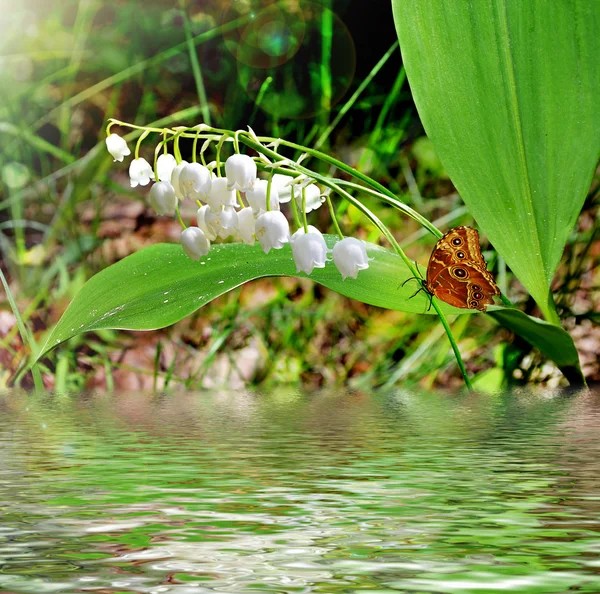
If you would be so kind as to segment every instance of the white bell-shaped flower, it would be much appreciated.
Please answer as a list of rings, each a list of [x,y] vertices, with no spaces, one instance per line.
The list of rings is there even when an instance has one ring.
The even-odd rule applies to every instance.
[[[247,200],[255,215],[257,215],[266,210],[266,201],[268,184],[268,180],[256,180],[256,182],[253,189],[246,191],[245,195]],[[270,194],[270,210],[279,210],[279,198],[277,188],[273,185],[271,185]]]
[[[213,223],[214,221],[210,207],[207,203],[197,210],[197,224],[200,229],[204,232],[206,236],[210,241],[214,241],[218,235],[219,229],[215,228]]]
[[[321,190],[316,184],[310,184],[303,189],[299,186],[294,187],[294,195],[299,209],[302,210],[302,205],[303,199],[302,194],[303,190],[306,194],[305,201],[306,212],[308,213],[315,210],[320,207],[325,200],[325,198],[321,196]]]
[[[205,200],[210,191],[212,183],[211,173],[206,167],[198,163],[189,163],[183,167],[179,174],[178,180],[180,189],[185,198],[195,200]]]
[[[150,191],[149,198],[149,203],[158,215],[170,215],[174,214],[177,204],[177,198],[173,187],[169,181],[161,181],[154,184],[153,185]]]
[[[257,217],[255,225],[255,234],[265,253],[269,253],[270,249],[279,249],[289,242],[290,237],[289,224],[284,214],[277,210],[271,210],[263,213]]]
[[[181,236],[181,243],[186,254],[193,260],[198,260],[203,256],[208,254],[210,247],[210,242],[203,231],[200,228],[191,226],[182,231]]]
[[[336,243],[333,248],[332,253],[333,261],[340,272],[344,281],[348,277],[356,279],[359,271],[368,268],[368,258],[364,242],[352,237],[347,237]]]
[[[228,181],[228,189],[237,190],[244,192],[253,188],[255,182],[257,177],[257,166],[253,159],[247,155],[235,154],[226,159],[225,166],[226,177]]]
[[[286,203],[291,200],[292,192],[292,183],[294,178],[286,175],[280,174],[274,174],[272,180],[272,185],[277,188],[280,203]],[[294,193],[298,193],[300,190],[296,187],[293,188]]]
[[[305,234],[305,232],[304,227],[301,227],[291,235],[290,242],[292,244],[301,236]],[[307,225],[307,232],[310,233],[315,233],[321,236],[322,238],[322,233],[315,227],[311,225]]]
[[[157,170],[158,176],[160,181],[166,181],[171,183],[171,177],[173,171],[177,165],[176,160],[174,156],[170,154],[161,154],[157,160]]]
[[[211,209],[218,210],[221,206],[228,207],[233,207],[237,206],[236,194],[235,190],[228,190],[227,187],[228,182],[227,178],[213,177],[209,194],[206,198],[206,202],[210,205]]]
[[[219,236],[224,239],[234,235],[238,228],[238,212],[231,206],[223,206],[217,213],[211,213],[211,217],[214,217],[212,223]]]
[[[113,133],[109,135],[106,139],[106,144],[108,151],[114,159],[114,162],[122,162],[125,156],[131,155],[131,151],[127,145],[126,141],[118,135]]]
[[[238,232],[243,242],[249,245],[254,245],[255,241],[255,218],[251,207],[245,207],[237,213],[238,217]]]
[[[171,183],[175,191],[176,195],[179,200],[184,200],[184,195],[181,189],[179,181],[180,174],[183,169],[189,162],[182,160],[173,170],[171,174]]]
[[[314,268],[324,268],[327,260],[328,249],[322,234],[308,231],[308,233],[298,235],[295,240],[291,243],[293,258],[296,265],[297,272],[304,272],[310,275]]]
[[[154,174],[153,170],[149,163],[143,158],[139,158],[132,161],[129,168],[130,184],[133,189],[139,185],[145,186],[149,183]]]

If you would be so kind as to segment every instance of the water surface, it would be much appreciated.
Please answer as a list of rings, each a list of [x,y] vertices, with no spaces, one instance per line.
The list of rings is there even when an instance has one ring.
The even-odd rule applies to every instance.
[[[283,392],[269,395],[234,394],[138,395],[55,397],[0,396],[0,593],[90,592],[107,593],[393,593],[600,592],[600,397],[592,395],[522,394],[488,397],[397,393],[377,394],[353,393],[298,395]]]

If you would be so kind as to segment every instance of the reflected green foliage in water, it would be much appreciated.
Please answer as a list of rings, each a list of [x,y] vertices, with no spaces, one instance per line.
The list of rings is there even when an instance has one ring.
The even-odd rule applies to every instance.
[[[0,535],[0,590],[11,592],[361,592],[533,592],[600,592],[600,501],[598,494],[600,399],[592,395],[439,396],[398,393],[294,395],[204,394],[156,397],[138,395],[60,398],[4,397],[0,402],[0,437],[3,451],[0,484],[3,516]]]

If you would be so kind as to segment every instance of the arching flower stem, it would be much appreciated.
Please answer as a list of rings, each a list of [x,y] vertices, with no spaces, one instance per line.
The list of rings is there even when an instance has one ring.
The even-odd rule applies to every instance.
[[[139,153],[141,145],[141,144],[146,137],[151,133],[149,130],[145,130],[140,136],[137,142],[135,150],[135,159],[139,159]]]

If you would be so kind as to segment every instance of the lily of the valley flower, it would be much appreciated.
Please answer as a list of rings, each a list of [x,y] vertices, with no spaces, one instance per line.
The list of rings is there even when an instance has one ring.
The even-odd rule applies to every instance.
[[[232,236],[236,233],[238,226],[238,214],[233,206],[223,206],[219,211],[211,213],[212,223],[218,234],[222,239]]]
[[[321,197],[321,191],[319,187],[314,184],[310,184],[303,189],[299,186],[294,187],[294,195],[298,206],[301,210],[303,201],[302,194],[303,190],[306,193],[305,202],[306,213],[313,211],[320,207],[325,200],[325,198]]]
[[[188,161],[181,161],[172,171],[170,180],[173,187],[175,191],[176,195],[179,200],[184,200],[184,195],[181,189],[179,181],[181,172],[186,165],[188,165]]]
[[[109,135],[106,139],[106,145],[109,152],[113,158],[115,163],[116,161],[122,162],[125,156],[132,154],[126,142],[123,138],[118,135],[113,133]]]
[[[249,245],[254,245],[255,241],[255,220],[252,208],[247,206],[238,212],[238,232],[243,242]]]
[[[284,214],[277,210],[272,210],[263,213],[257,217],[255,225],[255,234],[264,252],[268,254],[271,249],[279,249],[289,242],[290,237],[289,228],[289,224]]]
[[[164,181],[171,182],[172,173],[175,168],[177,164],[174,156],[170,154],[161,154],[157,160],[157,170],[158,176],[160,181]]]
[[[181,243],[186,254],[193,260],[198,260],[203,256],[208,254],[210,247],[210,242],[203,231],[200,228],[191,226],[182,231],[181,236]]]
[[[321,233],[309,231],[309,232],[297,236],[295,240],[291,243],[293,258],[298,272],[302,271],[309,275],[316,268],[324,268],[327,260],[328,249],[324,239]]]
[[[214,227],[212,218],[211,217],[211,212],[210,207],[207,203],[197,210],[197,224],[199,228],[203,231],[206,236],[210,241],[214,241],[218,234],[218,230]]]
[[[177,204],[177,198],[173,187],[169,181],[161,181],[154,184],[153,185],[150,191],[149,200],[151,207],[156,211],[158,215],[163,215],[167,214],[172,215],[175,211]]]
[[[253,188],[257,177],[257,166],[253,159],[247,155],[235,154],[226,159],[225,166],[226,177],[228,181],[228,189],[237,190],[244,192]]]
[[[293,178],[289,176],[281,174],[274,174],[272,178],[272,186],[277,188],[280,203],[286,203],[291,200],[292,190],[292,186]],[[297,193],[301,190],[294,188],[295,193]]]
[[[209,193],[212,183],[211,175],[208,169],[199,163],[189,163],[180,170],[178,181],[180,190],[185,198],[189,198],[193,200],[199,199],[204,200]]]
[[[129,168],[130,184],[133,189],[139,185],[145,186],[149,183],[154,174],[153,170],[149,163],[143,158],[139,158],[132,161]]]
[[[268,184],[268,180],[256,180],[256,182],[253,189],[247,190],[245,196],[255,215],[259,215],[261,211],[266,211],[266,204]],[[277,188],[272,183],[270,191],[270,210],[279,210],[279,197]]]
[[[332,253],[333,261],[340,272],[344,281],[348,277],[356,279],[359,271],[368,268],[368,258],[365,245],[363,242],[355,238],[347,237],[336,243],[333,248]]]
[[[233,207],[220,207],[215,211],[207,204],[201,207],[197,212],[197,223],[199,228],[203,230],[208,239],[212,241],[218,236],[224,239],[231,236],[235,235],[238,229],[238,214]]]
[[[206,199],[207,202],[213,210],[218,210],[221,206],[228,207],[233,207],[237,206],[237,203],[235,190],[230,190],[227,188],[228,182],[227,178],[222,178],[216,177],[212,179],[210,191]]]
[[[301,236],[305,234],[304,227],[301,227],[291,235],[290,242],[292,244]],[[307,233],[316,233],[322,237],[322,233],[315,227],[311,225],[307,225]]]

